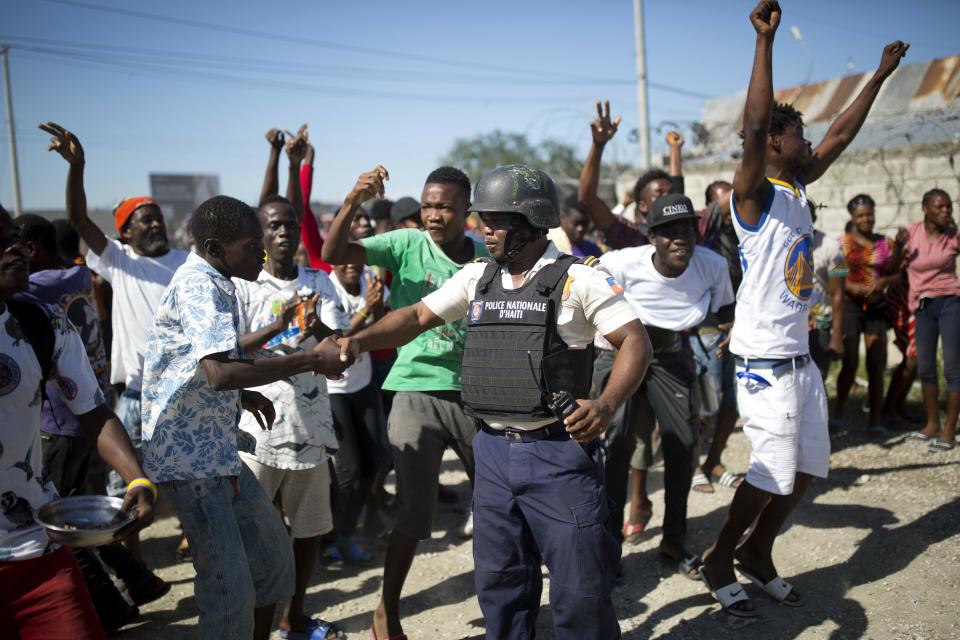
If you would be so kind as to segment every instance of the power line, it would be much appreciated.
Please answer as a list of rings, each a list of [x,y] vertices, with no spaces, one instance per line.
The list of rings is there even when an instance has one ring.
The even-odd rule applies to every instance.
[[[545,75],[568,80],[586,80],[586,78],[553,73],[540,69],[526,69],[469,61],[460,61],[417,54],[379,49],[313,39],[283,34],[282,37],[275,33],[175,17],[116,7],[110,7],[73,0],[42,0],[50,3],[168,23],[268,40],[275,42],[279,40],[331,50],[381,56],[447,66],[462,67],[467,66],[520,75],[541,76]]]
[[[11,45],[12,48],[25,54],[58,59],[77,64],[97,67],[103,70],[116,71],[130,70],[179,79],[189,79],[193,78],[253,88],[270,88],[315,94],[370,97],[418,101],[440,101],[458,103],[497,102],[546,103],[568,102],[574,100],[591,101],[591,96],[572,96],[564,95],[519,97],[514,94],[507,96],[486,95],[483,99],[447,94],[433,95],[420,92],[408,93],[354,88],[339,86],[297,83],[270,77],[252,79],[248,76],[241,76],[198,70],[196,64],[189,64],[185,61],[153,60],[131,60],[128,56],[122,59],[101,53],[86,53],[52,48],[23,45]]]
[[[552,78],[555,83],[605,85],[632,84],[632,80],[600,79],[594,77],[559,74],[541,69],[526,69],[510,66],[504,66],[472,61],[459,61],[416,54],[378,49],[286,35],[282,36],[283,42],[289,42],[326,49],[381,56],[455,67],[471,67],[504,73],[538,78],[537,84],[548,84],[544,79]],[[108,7],[75,0],[42,0],[49,3],[134,17],[144,19],[275,41],[279,38],[277,34],[250,29],[168,16],[116,7]],[[649,83],[650,87],[666,92],[698,99],[708,99],[712,96],[661,83]],[[366,71],[373,71],[367,67]]]
[[[276,60],[248,58],[191,52],[126,47],[88,43],[73,42],[31,37],[0,34],[0,40],[14,45],[19,49],[69,54],[76,53],[73,48],[85,52],[96,52],[105,57],[108,53],[123,54],[126,61],[136,60],[184,65],[194,69],[201,62],[213,68],[236,69],[255,72],[269,72],[275,74],[349,76],[354,78],[357,73],[365,74],[362,79],[367,81],[374,75],[385,76],[380,80],[393,81],[403,77],[427,80],[438,83],[470,84],[485,83],[566,86],[586,83],[581,81],[514,78],[493,75],[449,76],[439,75],[422,71],[341,65],[320,65]],[[594,78],[588,83],[598,85],[630,85],[631,81],[602,78]]]
[[[438,101],[475,104],[486,102],[517,102],[524,103],[567,102],[571,100],[589,100],[590,96],[553,96],[519,97],[514,95],[498,96],[487,95],[482,98],[453,95],[435,95],[419,93],[406,93],[349,88],[320,85],[310,85],[267,78],[252,80],[248,78],[186,69],[176,69],[144,63],[131,63],[111,58],[101,58],[85,54],[66,53],[34,48],[15,47],[26,55],[57,58],[74,64],[99,66],[111,71],[130,70],[180,79],[198,79],[255,88],[271,88],[306,93],[328,95],[370,97],[417,101]]]

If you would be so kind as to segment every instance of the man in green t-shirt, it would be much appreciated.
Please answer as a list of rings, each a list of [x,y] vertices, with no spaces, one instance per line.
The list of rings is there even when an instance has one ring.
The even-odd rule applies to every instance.
[[[472,482],[473,470],[472,440],[476,430],[475,421],[466,415],[460,403],[460,367],[466,327],[463,320],[426,331],[399,349],[397,359],[382,388],[396,392],[388,421],[388,430],[394,458],[400,507],[399,516],[388,542],[381,599],[374,617],[374,638],[389,638],[400,632],[399,597],[419,541],[430,536],[443,452],[449,444],[461,459]],[[415,304],[475,258],[489,255],[483,243],[465,236],[465,223],[470,205],[471,181],[460,169],[440,166],[428,176],[421,197],[421,218],[425,229],[399,229],[356,242],[348,239],[351,222],[365,200],[383,197],[388,173],[382,166],[361,175],[336,216],[322,250],[323,259],[332,264],[368,264],[392,271],[391,306],[395,309]]]

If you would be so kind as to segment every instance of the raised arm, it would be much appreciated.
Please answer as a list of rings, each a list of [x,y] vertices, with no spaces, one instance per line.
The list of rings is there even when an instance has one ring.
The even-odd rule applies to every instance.
[[[880,64],[874,74],[851,104],[832,124],[822,140],[814,150],[812,167],[803,178],[807,185],[821,177],[853,140],[861,128],[884,82],[899,65],[910,45],[898,40],[885,46],[882,55]]]
[[[620,115],[611,121],[609,101],[602,102],[598,100],[596,106],[598,115],[590,124],[592,143],[581,173],[578,191],[578,200],[586,209],[594,224],[600,231],[607,233],[617,220],[608,205],[598,195],[598,188],[601,166],[602,154],[605,146],[615,134],[621,121]]]
[[[304,212],[302,191],[300,180],[300,170],[301,164],[306,155],[309,143],[308,141],[307,124],[303,124],[295,135],[289,139],[285,148],[289,160],[288,177],[286,196],[302,220]]]
[[[746,224],[757,225],[771,188],[766,179],[766,158],[768,135],[774,99],[772,81],[772,49],[781,14],[779,4],[774,0],[762,0],[750,13],[750,20],[756,32],[755,56],[743,114],[743,154],[733,179],[734,199],[738,215]]]
[[[323,240],[315,217],[310,206],[310,201],[312,189],[315,150],[312,144],[308,143],[305,159],[300,168],[300,177],[303,212],[301,219],[301,241],[307,254],[311,267],[323,270],[328,274],[332,270],[331,265],[324,261],[322,257]]]
[[[385,167],[379,166],[371,171],[362,174],[339,210],[334,220],[322,249],[322,259],[331,264],[366,264],[366,251],[363,245],[350,239],[350,227],[357,212],[362,204],[371,198],[383,198],[385,189],[383,182],[389,179],[389,175]]]
[[[278,171],[280,154],[285,144],[285,136],[283,131],[275,128],[268,131],[265,135],[266,139],[270,145],[270,152],[258,204],[261,203],[268,197],[279,193],[279,184]]]
[[[39,125],[39,128],[52,136],[48,151],[57,151],[69,164],[69,168],[66,187],[66,204],[68,220],[91,250],[97,255],[101,255],[106,247],[107,239],[102,231],[88,216],[84,185],[85,153],[77,137],[56,123],[49,122]]]
[[[682,147],[685,141],[684,137],[680,132],[670,130],[666,135],[666,140],[669,151],[669,175],[672,177],[679,177],[683,175],[682,168]]]

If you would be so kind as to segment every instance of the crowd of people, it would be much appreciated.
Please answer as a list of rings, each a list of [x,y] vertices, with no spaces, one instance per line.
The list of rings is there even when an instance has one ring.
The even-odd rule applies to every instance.
[[[730,616],[758,615],[736,572],[783,605],[801,607],[808,597],[780,576],[773,559],[775,539],[812,480],[828,474],[831,435],[843,431],[864,341],[869,436],[902,430],[937,454],[954,448],[960,403],[960,243],[949,194],[935,187],[922,196],[920,219],[888,237],[875,232],[875,201],[865,193],[850,199],[847,231],[837,238],[816,229],[817,207],[808,191],[855,138],[886,78],[897,68],[909,45],[897,41],[885,47],[877,70],[815,148],[804,137],[802,113],[773,99],[772,52],[781,10],[773,0],[762,0],[750,14],[757,41],[743,116],[743,155],[735,174],[709,184],[700,211],[684,193],[681,134],[668,133],[669,166],[643,174],[625,200],[612,207],[598,195],[603,150],[621,123],[600,101],[578,190],[561,199],[552,178],[537,167],[507,164],[472,180],[457,167],[441,166],[427,175],[420,198],[386,199],[389,173],[382,165],[360,175],[328,229],[321,229],[310,207],[314,153],[306,124],[295,133],[271,129],[266,175],[256,208],[223,194],[203,202],[189,218],[189,247],[171,247],[163,212],[150,196],[124,198],[114,211],[114,230],[103,230],[87,215],[84,150],[77,136],[53,122],[40,125],[67,166],[65,221],[0,213],[0,627],[22,638],[100,638],[136,618],[140,607],[171,589],[143,561],[137,533],[151,524],[156,499],[169,501],[183,531],[177,556],[193,563],[200,638],[267,638],[277,626],[283,638],[319,640],[346,636],[335,622],[312,617],[304,602],[318,560],[368,566],[376,560],[364,537],[386,531],[380,601],[370,620],[373,640],[403,639],[401,596],[420,541],[430,537],[437,502],[451,499],[439,480],[444,450],[455,451],[472,485],[472,511],[461,535],[473,538],[476,591],[488,638],[533,638],[546,564],[556,637],[611,639],[621,635],[611,596],[623,546],[643,539],[654,511],[646,481],[659,449],[665,466],[661,558],[688,579],[700,580]],[[84,494],[117,496],[135,518],[111,545],[70,549],[49,540],[35,513],[50,500]],[[686,543],[688,493],[728,489],[733,497],[714,544],[701,553]],[[738,420],[753,449],[744,474],[731,473],[721,459]],[[913,431],[904,403],[918,375],[927,419]],[[889,328],[902,358],[884,391]],[[826,375],[839,359],[834,408],[828,419]],[[285,195],[279,195],[279,166],[284,153],[290,163]],[[940,377],[946,379],[946,412],[941,420]],[[383,486],[390,473],[397,479],[395,496]]]

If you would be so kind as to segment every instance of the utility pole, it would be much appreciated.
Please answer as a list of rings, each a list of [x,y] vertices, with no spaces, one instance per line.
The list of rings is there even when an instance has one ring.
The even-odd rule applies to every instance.
[[[8,58],[9,47],[3,45],[0,49],[0,56],[2,60],[6,113],[6,121],[9,144],[12,184],[13,204],[15,216],[22,215],[19,183],[19,179],[12,99],[10,84]]]
[[[643,0],[634,0],[636,51],[637,81],[637,93],[639,117],[638,129],[641,152],[642,171],[651,167],[649,117],[647,90],[647,73],[645,57],[645,39],[643,9]]]

